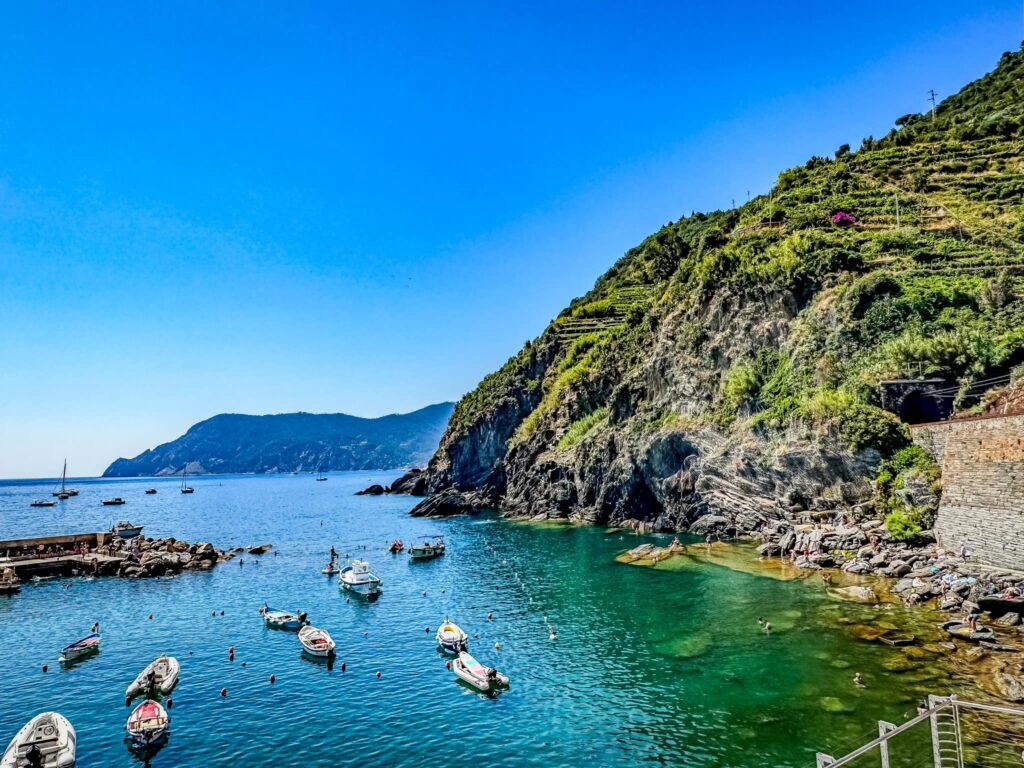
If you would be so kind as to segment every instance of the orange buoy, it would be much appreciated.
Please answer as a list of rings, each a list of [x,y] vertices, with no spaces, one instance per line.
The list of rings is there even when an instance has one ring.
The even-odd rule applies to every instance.
[[[230,648],[229,646],[229,654],[232,655],[235,653],[235,649],[232,645]]]
[[[148,617],[151,621],[154,617],[154,614],[152,613],[150,613]]]
[[[222,688],[220,691],[220,695],[223,697],[226,697],[227,695],[227,690],[226,688]]]
[[[216,611],[214,610],[215,611],[211,611],[211,616],[216,616]]]
[[[451,668],[451,664],[450,660],[448,661],[446,661],[445,664],[446,668],[450,670]]]
[[[269,680],[271,684],[274,684],[276,681],[276,675],[272,674],[271,673]]]
[[[495,643],[495,648],[496,650],[500,650],[501,646],[500,643]]]
[[[376,677],[379,678],[381,678],[381,672],[379,671],[376,672]]]
[[[173,700],[174,699],[168,698],[166,702],[166,707],[169,709],[173,707]]]

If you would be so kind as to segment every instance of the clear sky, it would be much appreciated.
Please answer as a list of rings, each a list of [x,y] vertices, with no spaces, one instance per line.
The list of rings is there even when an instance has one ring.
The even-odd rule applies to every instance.
[[[925,109],[928,88],[944,97],[989,69],[1024,37],[1022,0],[825,3],[594,2],[210,2],[3,2],[0,6],[0,477],[53,476],[67,455],[73,475],[98,474],[108,462],[174,438],[191,424],[219,412],[342,411],[371,417],[459,397],[532,337],[624,251],[662,224],[692,210],[718,209],[766,190],[779,170],[889,128],[895,116]]]

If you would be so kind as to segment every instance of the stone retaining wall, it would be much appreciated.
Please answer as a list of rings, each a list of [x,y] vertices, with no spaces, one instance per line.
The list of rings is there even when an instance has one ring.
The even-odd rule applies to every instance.
[[[942,495],[935,528],[939,542],[948,549],[958,550],[964,544],[977,562],[999,567],[1024,570],[1024,415],[970,419],[911,427],[915,442],[933,454],[942,468]]]

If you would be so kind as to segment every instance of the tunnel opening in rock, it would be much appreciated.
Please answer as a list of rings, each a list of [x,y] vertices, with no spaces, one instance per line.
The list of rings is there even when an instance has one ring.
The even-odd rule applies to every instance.
[[[941,405],[934,396],[928,395],[919,390],[914,390],[905,397],[900,407],[899,417],[904,423],[913,424],[919,424],[940,421],[945,417],[944,410]]]

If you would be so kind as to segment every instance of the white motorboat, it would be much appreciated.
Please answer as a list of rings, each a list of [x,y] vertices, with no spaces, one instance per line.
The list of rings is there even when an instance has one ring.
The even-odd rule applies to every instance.
[[[158,692],[164,695],[169,694],[179,681],[180,665],[177,659],[162,654],[145,668],[135,679],[126,691],[126,699],[131,699],[138,695],[143,694],[150,696]]]
[[[170,722],[166,709],[159,703],[151,699],[147,699],[136,707],[132,712],[127,721],[126,726],[127,737],[131,745],[138,748],[148,748],[160,743],[168,735]]]
[[[366,561],[354,560],[352,564],[343,568],[339,577],[342,587],[357,594],[366,596],[375,595],[381,591],[382,581],[370,571],[370,566]]]
[[[291,630],[298,630],[307,624],[307,614],[304,612],[294,613],[289,611],[274,609],[265,604],[261,611],[263,614],[266,625],[273,628]]]
[[[335,652],[335,644],[328,631],[308,625],[299,630],[298,637],[303,650],[311,656],[326,658],[332,657]]]
[[[93,633],[67,646],[62,649],[58,660],[63,663],[71,662],[99,651],[101,639],[99,633]]]
[[[123,505],[127,502],[121,497],[112,497],[114,498],[105,499],[101,500],[101,504],[105,506],[116,506]]]
[[[468,636],[459,626],[452,622],[446,620],[438,629],[435,637],[438,644],[445,652],[456,654],[465,650],[468,646]]]
[[[111,532],[119,537],[128,539],[140,536],[144,527],[143,525],[136,525],[126,520],[121,520],[112,526]]]
[[[463,651],[452,662],[451,668],[455,675],[475,688],[483,692],[488,692],[500,687],[507,687],[509,683],[509,678],[496,670],[480,663],[467,652]]]
[[[77,736],[75,730],[69,721],[58,712],[43,712],[31,719],[13,738],[0,761],[0,768],[30,768],[35,765],[44,768],[70,768],[75,765]]]
[[[56,502],[51,500],[39,499],[31,501],[30,506],[33,507],[51,507],[56,506]]]

